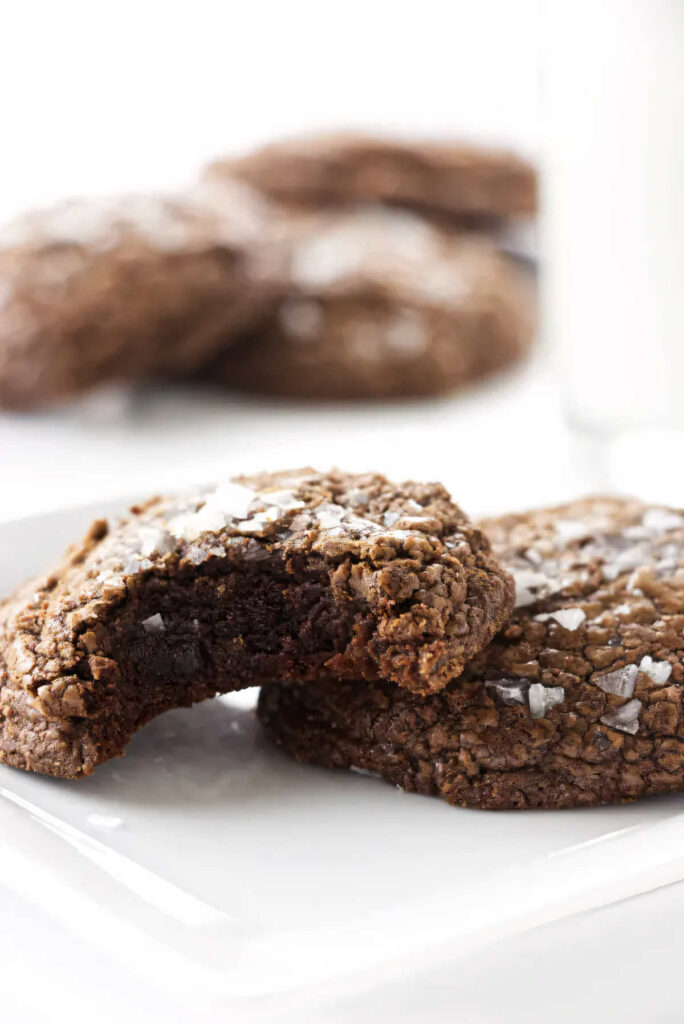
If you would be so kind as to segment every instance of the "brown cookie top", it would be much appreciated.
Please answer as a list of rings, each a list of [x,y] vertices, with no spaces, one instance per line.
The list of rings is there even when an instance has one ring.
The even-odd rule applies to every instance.
[[[519,359],[531,345],[534,329],[534,291],[529,275],[501,254],[493,241],[485,237],[442,230],[405,211],[376,208],[290,220],[286,232],[290,254],[287,293],[258,331],[227,351],[207,375],[230,386],[274,394],[320,398],[369,398],[444,393]]]
[[[536,211],[536,175],[532,166],[514,154],[463,143],[422,142],[340,133],[289,139],[267,145],[241,158],[215,161],[207,170],[208,176],[215,179],[227,175],[241,178],[278,201],[306,206],[327,206],[348,203],[381,202],[471,221],[530,216]]]
[[[444,229],[408,211],[375,206],[301,216],[283,217],[280,230],[289,253],[288,281],[292,292],[332,297],[376,292],[385,294],[399,302],[414,303],[436,308],[459,309],[469,297],[483,290],[484,284],[504,275],[502,268],[510,263],[499,255],[498,246],[486,236]]]
[[[679,789],[684,785],[682,694],[684,678],[684,514],[627,499],[593,498],[546,510],[481,523],[491,538],[495,552],[517,580],[517,608],[492,643],[469,663],[464,673],[440,694],[421,699],[384,683],[367,686],[352,682],[337,686],[334,710],[323,687],[312,682],[300,691],[274,686],[263,692],[262,715],[278,742],[304,760],[372,770],[405,788],[438,793],[450,802],[483,807],[569,806],[610,802]]]
[[[138,195],[68,201],[26,216],[0,230],[0,404],[21,408],[41,404],[104,381],[140,379],[152,375],[173,375],[193,368],[224,344],[227,337],[255,319],[274,288],[276,253],[263,251],[262,238],[269,218],[267,205],[247,185],[225,181],[221,186],[199,188],[189,196]]]
[[[175,498],[154,499],[111,528],[101,521],[48,577],[27,583],[0,607],[0,708],[20,691],[30,698],[31,710],[53,721],[74,717],[128,722],[121,742],[159,710],[273,678],[298,680],[322,676],[388,677],[421,692],[441,689],[492,636],[512,609],[513,583],[492,556],[487,542],[439,484],[392,484],[380,475],[301,470],[238,479]]]

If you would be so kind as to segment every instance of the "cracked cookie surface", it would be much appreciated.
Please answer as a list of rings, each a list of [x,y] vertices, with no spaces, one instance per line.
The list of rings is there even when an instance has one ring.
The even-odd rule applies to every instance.
[[[535,326],[533,281],[529,273],[501,253],[492,238],[445,231],[410,213],[378,207],[342,213],[283,219],[290,265],[283,297],[257,331],[232,346],[208,367],[207,378],[242,390],[309,399],[379,399],[447,393],[520,360],[531,348]]]
[[[107,758],[119,755],[134,732],[161,711],[275,678],[297,681],[326,677],[333,687],[338,677],[390,678],[421,693],[441,689],[489,641],[512,609],[513,581],[490,553],[489,544],[438,484],[393,484],[380,475],[322,474],[309,469],[241,478],[177,497],[152,499],[114,527],[99,521],[52,573],[24,585],[0,607],[0,761],[65,777],[86,774]]]
[[[684,681],[684,514],[626,499],[594,498],[551,509],[481,522],[500,561],[516,578],[517,608],[492,643],[469,663],[464,673],[441,693],[422,698],[388,684],[344,681],[332,693],[313,680],[298,689],[272,683],[261,691],[259,716],[274,740],[301,761],[371,771],[405,789],[439,795],[450,803],[481,808],[570,807],[623,801],[684,788],[684,723],[681,716]]]

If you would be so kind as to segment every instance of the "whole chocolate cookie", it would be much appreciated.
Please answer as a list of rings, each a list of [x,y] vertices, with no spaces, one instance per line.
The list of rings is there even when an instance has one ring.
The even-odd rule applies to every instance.
[[[386,683],[340,682],[333,692],[315,680],[297,688],[272,683],[261,691],[259,714],[273,739],[301,761],[375,772],[404,789],[439,795],[450,803],[483,808],[565,807],[611,803],[684,788],[684,722],[682,715],[684,675],[684,515],[667,509],[647,507],[633,500],[595,498],[552,509],[481,523],[492,539],[494,551],[516,578],[518,608],[491,645],[470,662],[462,676],[440,693],[423,698]]]
[[[261,249],[262,228],[268,217],[265,203],[245,185],[226,183],[218,189],[203,188],[186,197],[132,196],[101,200],[74,200],[28,216],[0,231],[0,406],[25,409],[68,396],[100,383],[180,375],[195,369],[235,334],[264,313],[264,305],[275,289],[276,252]]]
[[[409,213],[378,208],[292,220],[285,234],[290,255],[288,293],[275,307],[271,317],[243,341],[230,347],[206,372],[209,378],[235,388],[276,395],[322,399],[369,399],[446,393],[520,359],[531,346],[534,330],[534,295],[530,274],[499,252],[495,243],[485,237],[444,231]]]
[[[159,712],[272,679],[304,680],[325,677],[391,678],[419,692],[441,689],[490,640],[512,609],[514,583],[493,558],[484,534],[475,529],[441,486],[434,484],[393,484],[378,475],[321,474],[306,470],[244,478],[176,499],[154,499],[111,529],[101,521],[47,578],[29,581],[0,608],[0,761],[67,778],[87,773],[107,758],[120,755],[133,733]]]
[[[266,146],[241,158],[220,160],[210,165],[206,173],[210,178],[239,177],[280,202],[306,206],[338,206],[344,203],[384,202],[472,223],[533,215],[536,209],[536,174],[532,166],[513,154],[462,143],[433,143],[339,133],[283,140]]]

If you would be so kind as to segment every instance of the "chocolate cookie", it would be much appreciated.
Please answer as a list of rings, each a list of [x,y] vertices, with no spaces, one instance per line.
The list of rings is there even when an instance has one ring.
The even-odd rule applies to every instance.
[[[534,214],[536,207],[536,175],[532,166],[513,154],[461,143],[454,144],[396,140],[349,134],[330,134],[285,140],[268,145],[241,158],[216,161],[206,170],[209,177],[219,179],[225,175],[242,179],[280,202],[306,206],[338,206],[343,203],[382,202],[451,218],[470,224],[506,218],[526,217]]]
[[[266,215],[264,203],[246,186],[226,184],[219,189],[200,188],[193,196],[172,198],[148,196],[72,201],[26,217],[0,232],[0,406],[26,409],[67,396],[100,383],[179,375],[192,371],[242,328],[262,315],[264,303],[273,291],[274,251],[268,256],[262,251],[260,237]]]
[[[154,499],[111,529],[101,521],[47,578],[30,581],[0,608],[0,761],[67,778],[88,773],[107,758],[120,755],[133,733],[159,712],[270,679],[305,680],[327,677],[391,678],[419,692],[437,690],[462,669],[467,659],[487,644],[512,609],[514,583],[491,555],[487,539],[471,524],[439,484],[390,484],[383,476],[299,471],[241,479],[177,499]]]
[[[231,348],[206,371],[209,378],[235,388],[275,395],[324,399],[371,399],[446,393],[520,359],[531,345],[534,328],[534,296],[530,274],[499,253],[494,242],[482,236],[446,232],[409,213],[378,208],[335,215],[323,215],[291,223],[287,245],[290,252],[289,292],[261,328]]]
[[[303,762],[373,771],[404,789],[437,794],[450,803],[483,808],[567,807],[623,801],[684,788],[684,724],[682,713],[684,674],[684,515],[630,500],[595,498],[558,508],[483,523],[495,552],[516,578],[518,608],[491,645],[470,662],[462,676],[438,694],[422,698],[389,683],[343,682],[332,691],[316,680],[298,688],[273,683],[262,690],[259,713],[267,730],[277,743]]]

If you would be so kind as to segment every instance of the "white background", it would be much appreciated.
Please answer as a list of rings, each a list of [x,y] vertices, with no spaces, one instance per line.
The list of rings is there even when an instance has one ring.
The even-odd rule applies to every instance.
[[[228,0],[127,0],[107,5],[71,0],[58,3],[29,1],[6,6],[0,44],[0,94],[3,98],[2,215],[8,215],[25,204],[70,194],[174,184],[193,174],[201,161],[225,150],[244,148],[279,135],[320,126],[368,126],[393,131],[448,135],[465,134],[535,148],[537,141],[539,0],[424,0],[416,3],[386,0],[349,0],[343,3],[306,0],[235,2]]]
[[[473,137],[535,153],[539,134],[539,4],[530,0],[426,0],[420,3],[352,0],[348,2],[169,2],[124,0],[108,5],[81,2],[39,3],[29,1],[5,7],[0,42],[0,94],[3,98],[0,218],[65,195],[183,185],[209,157],[312,127],[361,127],[422,136]],[[0,519],[121,494],[136,494],[241,470],[308,463],[382,469],[401,477],[440,476],[457,486],[460,500],[474,512],[528,504],[565,494],[564,472],[549,489],[546,480],[511,494],[521,481],[512,464],[496,485],[484,468],[500,458],[504,430],[509,444],[524,445],[543,406],[557,416],[552,396],[532,380],[529,398],[509,382],[484,404],[481,392],[449,402],[420,403],[383,412],[370,408],[308,410],[199,394],[114,394],[55,413],[0,416]]]

